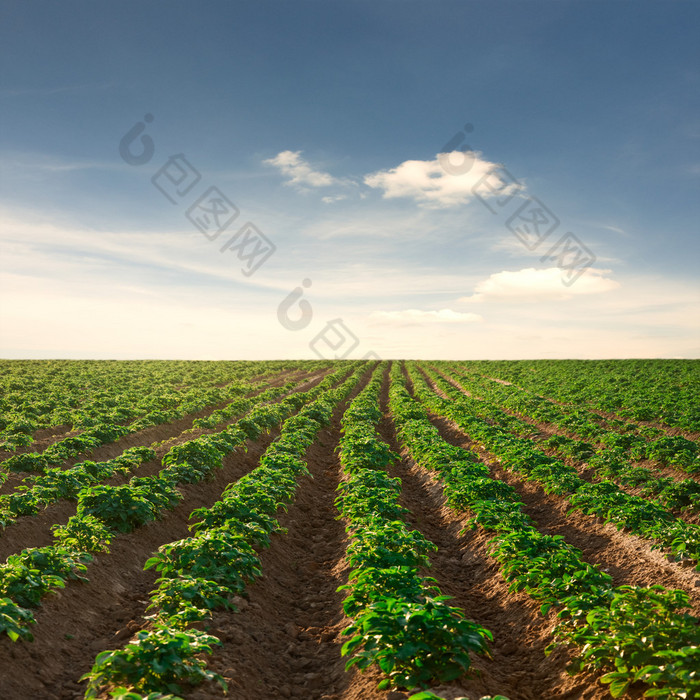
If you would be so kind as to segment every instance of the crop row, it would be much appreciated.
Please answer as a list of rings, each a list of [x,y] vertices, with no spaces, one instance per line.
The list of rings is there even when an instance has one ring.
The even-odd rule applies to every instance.
[[[199,393],[235,382],[246,382],[262,372],[278,372],[292,363],[257,363],[251,362],[229,363],[135,362],[21,361],[0,361],[0,448],[9,450],[31,444],[34,431],[61,425],[71,426],[74,431],[104,423],[122,424],[154,411],[166,409],[187,401]]]
[[[651,421],[692,431],[700,431],[700,363],[696,360],[572,360],[550,361],[481,361],[460,363],[473,370],[520,386],[569,404],[584,405],[638,421]]]
[[[19,516],[34,515],[42,508],[61,499],[76,499],[80,490],[97,484],[119,473],[126,474],[137,467],[143,462],[155,459],[155,452],[149,447],[129,448],[113,459],[97,463],[90,461],[83,462],[67,469],[54,468],[46,469],[42,475],[31,479],[11,493],[0,496],[0,527],[6,527]],[[228,405],[204,418],[196,419],[193,424],[195,428],[212,428],[236,416],[244,414],[255,406],[273,401],[296,388],[301,382],[291,381],[280,387],[273,387],[253,397],[249,396],[232,401]]]
[[[318,397],[284,422],[280,435],[265,451],[257,468],[226,488],[221,499],[209,508],[201,508],[192,512],[194,535],[162,546],[145,564],[145,568],[155,568],[160,575],[150,596],[152,613],[148,628],[139,632],[133,640],[120,649],[104,651],[97,655],[93,669],[82,678],[88,681],[86,697],[96,697],[106,685],[120,697],[141,698],[141,693],[179,693],[181,683],[195,684],[205,680],[217,680],[225,689],[226,685],[222,677],[206,669],[205,661],[198,656],[221,643],[219,639],[192,626],[209,620],[213,611],[222,607],[236,611],[235,598],[243,592],[250,581],[262,574],[258,550],[269,545],[270,534],[282,531],[274,515],[294,500],[297,477],[308,472],[304,455],[322,426],[328,423],[336,405],[344,399],[358,381],[365,368],[360,367],[336,389],[328,382],[313,394]]]
[[[0,479],[3,472],[34,472],[43,473],[51,466],[59,464],[66,460],[149,427],[171,422],[212,405],[254,391],[258,386],[243,382],[237,382],[222,387],[192,389],[182,396],[175,396],[171,399],[172,403],[159,402],[157,407],[143,414],[142,407],[134,409],[140,416],[127,425],[105,422],[87,428],[77,435],[69,436],[50,445],[42,452],[28,452],[12,456],[0,463]],[[152,397],[147,397],[141,404],[152,405]]]
[[[31,611],[49,591],[64,586],[66,581],[80,576],[95,552],[107,551],[111,539],[118,533],[125,533],[159,517],[163,510],[174,507],[183,496],[175,486],[199,482],[222,465],[224,456],[244,444],[247,439],[256,439],[264,432],[278,425],[303,405],[331,388],[348,370],[342,367],[307,392],[292,394],[276,404],[256,404],[247,415],[218,433],[205,435],[171,448],[162,459],[163,469],[156,475],[142,478],[134,477],[126,484],[120,486],[96,485],[79,490],[77,513],[69,519],[65,526],[54,526],[55,543],[46,547],[25,549],[21,553],[11,555],[0,570],[0,633],[4,631],[14,640],[32,638],[28,625],[34,621]]]
[[[436,367],[462,380],[467,380],[471,391],[503,408],[536,420],[551,423],[586,440],[591,440],[608,450],[615,450],[618,455],[627,457],[632,461],[650,460],[691,473],[700,472],[700,457],[697,443],[680,436],[672,436],[653,426],[643,426],[617,419],[605,419],[596,413],[577,406],[564,406],[513,385],[504,385],[469,371],[458,363],[436,363]],[[591,453],[594,449],[593,445],[584,444],[581,449]],[[552,436],[552,446],[558,446],[557,439],[562,436]],[[560,445],[566,450],[567,439],[563,438]]]
[[[657,470],[631,463],[626,456],[630,451],[629,447],[639,443],[627,441],[640,439],[632,433],[622,434],[606,431],[600,437],[599,445],[595,446],[582,440],[556,434],[545,438],[535,437],[540,445],[566,458],[581,462],[586,461],[588,468],[593,469],[598,477],[608,478],[623,486],[636,489],[642,497],[652,497],[665,508],[681,511],[687,509],[700,512],[700,485],[695,478],[678,479],[660,474]],[[472,373],[455,372],[450,366],[441,366],[442,373],[454,380],[472,394],[477,393],[484,402],[481,413],[503,427],[517,430],[518,423],[498,408],[513,409],[515,404],[517,413],[556,423],[571,431],[571,419],[577,424],[576,432],[588,432],[583,429],[579,411],[558,422],[556,417],[559,407],[540,397],[533,397],[525,402],[535,407],[528,412],[520,401],[521,391],[515,388],[511,394],[508,388],[487,380],[486,386],[477,379],[477,387],[475,392]],[[695,443],[678,436],[665,436],[648,445],[643,441],[647,448],[654,446],[656,459],[668,464],[684,455],[682,461],[688,471],[696,470],[698,463]],[[679,466],[680,462],[676,461],[674,466]]]
[[[554,631],[555,640],[549,648],[550,653],[559,642],[581,650],[571,667],[570,672],[592,669],[608,671],[600,680],[609,685],[613,697],[622,696],[633,682],[642,681],[649,686],[645,696],[670,699],[695,697],[700,691],[700,620],[683,611],[688,605],[688,596],[681,591],[669,591],[659,587],[613,586],[612,577],[583,560],[580,551],[567,543],[563,537],[541,534],[524,510],[513,487],[490,477],[489,470],[473,453],[446,443],[429,420],[426,408],[410,397],[399,367],[392,368],[390,405],[402,443],[419,465],[435,473],[444,485],[444,492],[450,507],[471,513],[470,525],[494,533],[489,547],[512,591],[522,590],[540,602],[543,615],[553,607],[558,611],[559,623]],[[444,410],[447,404],[426,389],[416,376],[415,391],[425,405],[438,414],[451,416]]]
[[[350,541],[347,556],[351,569],[343,611],[353,620],[343,633],[351,637],[343,646],[342,655],[353,654],[345,669],[355,666],[362,670],[375,663],[386,677],[379,684],[380,689],[392,687],[406,688],[427,687],[430,683],[454,680],[471,667],[470,652],[488,654],[488,641],[493,638],[489,631],[466,619],[461,610],[447,603],[448,597],[441,595],[434,578],[420,576],[419,569],[429,566],[428,553],[437,548],[417,530],[410,531],[401,519],[406,510],[398,502],[402,480],[388,476],[385,470],[397,457],[376,433],[376,425],[381,416],[378,401],[384,367],[380,365],[369,384],[353,401],[343,417],[339,456],[346,477],[339,487],[340,495],[336,502],[346,522]]]
[[[467,396],[438,374],[428,369],[427,373],[449,400],[442,399],[433,393],[415,367],[411,365],[409,371],[417,392],[433,409],[454,420],[471,439],[477,441],[497,457],[504,468],[525,474],[526,478],[541,484],[547,493],[554,493],[567,499],[572,508],[603,519],[653,542],[656,547],[667,548],[680,560],[688,558],[696,562],[700,561],[700,527],[682,520],[654,501],[626,493],[611,481],[605,480],[594,483],[587,482],[579,476],[575,468],[547,455],[531,440],[514,435],[512,431],[525,432],[532,427],[482,401]]]

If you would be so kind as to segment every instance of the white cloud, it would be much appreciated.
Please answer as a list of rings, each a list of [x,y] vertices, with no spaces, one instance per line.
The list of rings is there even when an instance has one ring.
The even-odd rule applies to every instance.
[[[610,224],[601,224],[602,228],[613,232],[625,237],[630,238],[633,236],[623,228]]]
[[[405,161],[395,168],[379,171],[365,176],[364,183],[370,187],[383,190],[383,199],[410,197],[421,205],[434,208],[462,205],[474,197],[473,190],[474,186],[498,166],[481,158],[481,154],[477,152],[470,152],[471,161],[462,168],[456,166],[466,158],[463,153],[453,152],[449,154],[441,154],[431,161],[415,160]],[[523,188],[516,183],[507,184],[494,172],[486,181],[493,191],[480,187],[479,192],[484,196],[502,196],[515,193]]]
[[[88,83],[37,88],[33,87],[28,87],[0,90],[0,98],[8,98],[30,96],[52,96],[56,94],[75,93],[90,91],[100,91],[115,87],[115,82],[103,82],[101,83]]]
[[[238,303],[233,309],[221,303],[222,294],[210,289],[208,294],[199,289],[182,285],[158,294],[149,286],[115,285],[112,289],[95,287],[89,295],[82,289],[40,279],[0,273],[0,292],[10,294],[14,303],[0,305],[0,351],[3,357],[41,357],[140,358],[226,359],[274,357],[290,334],[275,321],[265,304]]]
[[[296,185],[302,187],[306,186],[311,187],[323,187],[338,184],[336,179],[329,174],[321,171],[314,170],[307,161],[301,157],[301,151],[293,151],[287,150],[281,152],[273,158],[264,160],[264,164],[271,165],[278,168],[283,175],[289,179],[286,184]]]
[[[384,321],[406,323],[470,323],[482,321],[482,317],[477,314],[471,313],[457,312],[450,309],[430,310],[409,309],[398,311],[375,311],[370,314],[370,318]]]
[[[330,204],[339,201],[341,201],[347,198],[347,195],[336,195],[332,196],[326,196],[322,197],[322,201],[325,203]]]
[[[422,239],[428,236],[435,237],[440,233],[436,224],[426,212],[385,210],[381,204],[375,207],[366,204],[359,206],[323,209],[318,216],[299,223],[299,234],[311,239],[323,240],[338,239],[358,240],[360,238],[375,240],[383,239],[405,241]]]
[[[589,268],[567,288],[562,282],[562,272],[557,266],[543,269],[527,268],[516,271],[503,271],[491,274],[488,278],[478,283],[475,287],[474,294],[459,300],[465,302],[504,301],[511,302],[532,302],[570,299],[576,296],[607,292],[620,287],[620,283],[604,276],[611,271]]]
[[[49,174],[91,170],[118,171],[127,169],[131,167],[121,161],[71,160],[47,154],[30,152],[3,151],[0,161],[0,169],[10,177],[42,176]]]
[[[243,278],[237,257],[218,253],[220,248],[193,230],[101,231],[35,211],[3,210],[0,206],[0,354],[5,357],[126,357],[234,358],[314,357],[309,343],[329,319],[341,317],[361,342],[351,357],[362,357],[369,349],[384,357],[462,358],[603,357],[698,356],[700,294],[692,279],[671,275],[642,276],[619,270],[620,286],[605,270],[590,270],[568,289],[560,282],[560,270],[519,270],[489,274],[497,267],[478,262],[465,266],[443,265],[420,254],[402,258],[402,251],[413,249],[405,239],[373,238],[323,241],[298,235],[302,227],[294,218],[269,228],[298,242],[283,255],[274,256],[251,278]],[[307,274],[314,284],[303,292],[313,309],[313,320],[305,330],[292,333],[277,321],[278,306]],[[467,288],[482,301],[496,300],[502,303],[459,307],[454,302]],[[434,216],[435,212],[418,211],[414,218]],[[566,295],[575,297],[564,303],[550,303]],[[525,299],[542,303],[518,304]],[[612,292],[595,294],[607,287]]]
[[[499,231],[497,230],[488,237],[484,236],[481,240],[486,241],[490,239],[489,250],[499,253],[501,252],[506,254],[510,257],[521,258],[541,258],[543,252],[548,251],[548,245],[544,244],[534,249],[528,249],[522,242],[522,241],[511,234],[499,236]],[[596,262],[616,265],[623,264],[624,260],[618,257],[600,254],[599,243],[596,247]],[[554,239],[552,238],[548,242],[550,245]],[[478,240],[475,236],[472,240]]]

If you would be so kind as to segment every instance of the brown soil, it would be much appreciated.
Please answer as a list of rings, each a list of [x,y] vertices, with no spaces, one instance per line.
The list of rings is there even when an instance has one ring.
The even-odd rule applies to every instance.
[[[621,420],[627,422],[632,422],[638,425],[643,426],[652,427],[663,431],[670,436],[682,436],[689,440],[696,442],[700,442],[700,431],[693,431],[682,428],[671,426],[657,421],[635,420],[622,416],[617,413],[599,409],[587,403],[580,406],[608,420]],[[487,375],[479,375],[485,378],[507,386],[512,386],[535,393],[537,395],[542,395],[532,389],[528,389],[525,387]],[[576,404],[560,401],[550,397],[547,397],[549,401],[562,406],[571,406]]]
[[[125,436],[114,442],[100,446],[89,452],[83,453],[55,466],[62,469],[66,469],[86,459],[94,461],[105,461],[116,457],[129,447],[148,445],[168,439],[181,433],[191,427],[195,419],[205,417],[227,405],[231,401],[224,401],[167,424],[155,425]],[[15,452],[2,453],[2,459],[25,452],[41,452],[52,444],[68,437],[80,434],[81,430],[50,434],[48,429],[47,436],[28,447],[19,449]],[[34,474],[7,472],[7,480],[0,485],[0,494],[10,493],[23,483],[30,483],[38,475]],[[292,372],[285,371],[270,379],[268,387],[279,386],[292,379],[298,379],[305,376],[325,376],[329,370],[320,373]],[[248,396],[255,396],[265,388],[251,392]]]
[[[631,584],[642,585],[660,584],[670,588],[682,588],[690,597],[694,615],[700,615],[700,573],[676,562],[671,562],[657,550],[652,550],[650,542],[627,532],[620,532],[611,524],[604,524],[600,518],[578,512],[568,513],[569,505],[564,497],[546,494],[539,485],[503,468],[496,457],[466,436],[453,421],[433,415],[431,419],[439,429],[444,439],[474,452],[490,467],[492,476],[504,481],[515,488],[521,501],[525,504],[525,512],[537,522],[538,529],[549,534],[563,535],[567,541],[582,550],[585,560],[597,565],[612,575],[615,585]]]
[[[334,503],[340,476],[340,467],[335,451],[340,435],[340,419],[349,402],[362,388],[364,381],[358,385],[344,404],[335,410],[331,424],[321,431],[306,455],[311,477],[300,478],[295,501],[279,519],[287,534],[274,537],[270,548],[261,553],[263,576],[247,589],[243,607],[239,613],[221,612],[214,616],[213,633],[225,640],[225,647],[214,655],[210,667],[229,680],[229,698],[237,700],[268,698],[335,698],[365,697],[350,695],[355,674],[346,674],[340,648],[344,640],[339,636],[347,623],[342,610],[343,592],[336,589],[347,581],[347,568],[345,563],[346,535]],[[222,696],[213,686],[193,690],[187,697],[199,700]]]
[[[600,451],[606,449],[601,444],[584,440],[575,434],[551,423],[536,420],[518,412],[499,406],[500,410],[536,428],[540,433],[533,438],[536,440],[554,435],[564,436],[587,442]],[[653,470],[660,476],[669,477],[677,481],[685,480],[689,478],[700,482],[700,477],[692,475],[670,466],[664,466],[655,461],[643,460],[629,463],[633,466],[640,466]],[[576,469],[581,478],[590,482],[595,480],[596,471],[588,468],[586,462],[582,460],[576,460],[560,455],[557,450],[538,445],[538,449],[544,453],[557,459]],[[675,510],[674,515],[691,524],[700,525],[700,513],[688,510],[680,512]],[[648,500],[655,500],[654,496],[644,495],[641,487],[625,486],[614,479],[625,493],[642,497]],[[468,396],[475,396],[466,386],[437,370],[441,377]],[[424,374],[427,381],[436,388],[429,378]]]
[[[65,524],[70,517],[76,513],[76,502],[63,500],[52,504],[35,515],[19,517],[4,530],[0,532],[0,562],[4,561],[9,555],[28,547],[40,547],[53,543],[52,524]],[[158,430],[161,438],[155,447],[156,459],[145,462],[127,476],[117,476],[104,482],[112,485],[125,483],[133,476],[143,477],[154,475],[162,469],[162,458],[173,446],[196,438],[204,434],[220,432],[225,426],[236,422],[241,416],[236,416],[212,429],[191,428],[194,418],[207,416],[216,409],[208,409],[207,411],[166,425],[158,426],[141,431],[134,436]],[[324,370],[303,382],[295,391],[305,391],[321,381],[328,372]],[[286,382],[289,378],[278,378],[268,386],[278,386]],[[148,440],[144,435],[145,441],[138,444],[149,445]],[[179,430],[184,423],[187,427],[183,430]],[[256,396],[261,390],[251,394]],[[118,443],[113,443],[115,449]]]
[[[124,644],[144,623],[143,616],[156,575],[152,570],[143,571],[143,564],[160,545],[188,536],[189,514],[195,508],[212,505],[220,496],[227,484],[239,478],[257,466],[258,458],[278,433],[274,431],[261,440],[247,445],[248,451],[238,450],[226,457],[223,469],[218,470],[211,481],[180,487],[185,499],[175,508],[165,512],[162,520],[148,524],[128,534],[117,537],[111,544],[110,553],[97,555],[87,571],[88,583],[70,582],[63,591],[47,596],[35,613],[37,623],[33,627],[34,641],[12,643],[6,638],[0,640],[0,697],[6,700],[44,698],[48,700],[82,697],[85,687],[78,684],[79,677],[90,669],[98,652]]]
[[[273,536],[271,547],[261,553],[263,576],[250,586],[240,601],[240,612],[217,611],[207,628],[224,642],[207,661],[210,668],[227,678],[231,700],[303,698],[310,700],[405,700],[411,693],[378,691],[379,672],[344,671],[345,661],[340,652],[349,620],[343,615],[344,592],[336,589],[347,581],[346,534],[334,503],[342,472],[336,453],[342,412],[368,379],[367,374],[306,454],[311,477],[299,477],[296,500],[279,518],[287,533]],[[229,456],[210,482],[183,487],[184,501],[158,521],[115,539],[108,554],[98,555],[88,569],[89,584],[69,583],[62,592],[48,597],[36,612],[35,641],[14,643],[0,638],[0,699],[6,700],[65,700],[82,697],[84,686],[77,679],[91,668],[96,653],[121,646],[146,625],[145,608],[156,574],[142,569],[144,561],[162,544],[187,536],[190,510],[217,501],[224,487],[255,467],[262,453],[279,432],[275,431]],[[556,614],[540,615],[539,604],[523,593],[509,593],[496,562],[488,554],[489,532],[464,529],[466,517],[446,507],[440,484],[405,454],[389,471],[403,480],[402,504],[408,508],[407,522],[438,545],[426,574],[436,578],[440,588],[468,617],[494,633],[490,657],[473,657],[473,673],[431,690],[450,700],[500,693],[513,700],[606,700],[610,697],[595,675],[568,676],[565,671],[570,656],[561,647],[546,657],[543,650],[550,642]],[[450,421],[432,417],[444,440],[476,451],[495,476],[514,486],[541,531],[560,534],[583,551],[586,560],[608,569],[616,583],[659,583],[689,591],[696,615],[700,610],[700,576],[650,551],[648,544],[584,515],[566,515],[566,502],[503,470],[489,454],[473,445]],[[384,377],[380,434],[398,452],[394,427],[387,409],[388,375]],[[186,690],[183,696],[195,700],[212,700],[225,697],[214,683]],[[45,527],[68,515],[47,509]],[[148,463],[143,474],[159,466]]]

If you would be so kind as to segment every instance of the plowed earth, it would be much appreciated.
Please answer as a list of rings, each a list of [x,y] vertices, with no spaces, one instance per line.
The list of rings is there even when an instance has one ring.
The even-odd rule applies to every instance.
[[[346,659],[341,656],[342,632],[349,623],[342,610],[344,593],[336,589],[348,580],[345,525],[335,508],[336,489],[343,476],[337,453],[342,413],[369,378],[369,371],[306,453],[311,476],[300,477],[295,501],[278,518],[288,532],[273,536],[271,547],[261,552],[263,576],[248,587],[237,611],[217,611],[206,628],[224,642],[207,660],[208,667],[227,678],[231,700],[274,700],[292,698],[311,700],[403,700],[411,693],[376,690],[379,672],[344,671]],[[467,516],[447,509],[440,484],[401,451],[388,408],[388,371],[380,400],[384,414],[378,432],[402,457],[389,471],[403,480],[402,504],[410,510],[406,521],[438,546],[425,573],[435,578],[443,593],[471,619],[494,632],[491,657],[474,657],[472,674],[431,690],[450,700],[500,693],[513,700],[573,699],[602,700],[610,697],[595,675],[569,677],[565,671],[570,656],[562,648],[545,657],[556,615],[541,616],[538,604],[523,593],[509,593],[495,561],[488,554],[489,533],[464,528]],[[7,637],[0,639],[0,699],[5,700],[66,700],[83,696],[85,686],[77,680],[92,667],[96,653],[121,646],[148,623],[143,616],[157,574],[142,565],[160,545],[189,535],[188,516],[194,508],[215,503],[227,485],[255,468],[262,453],[280,432],[274,431],[228,456],[211,481],[182,487],[183,501],[161,519],[113,540],[110,553],[97,556],[87,570],[88,583],[69,583],[62,592],[49,596],[35,613],[34,642],[11,643]],[[700,613],[699,575],[666,560],[643,542],[585,516],[566,516],[566,504],[502,469],[490,455],[470,442],[453,423],[433,415],[432,420],[446,441],[476,451],[495,477],[512,484],[541,531],[559,534],[583,551],[585,559],[610,571],[616,583],[661,584],[684,589],[692,596],[695,614]],[[32,519],[37,525],[16,524],[0,537],[0,548],[6,553],[47,542],[50,523],[65,521],[73,511],[64,502]],[[182,696],[196,700],[209,700],[225,697],[214,683],[186,689]],[[182,427],[158,426],[164,437],[178,437]],[[148,463],[138,475],[153,473],[157,465]]]

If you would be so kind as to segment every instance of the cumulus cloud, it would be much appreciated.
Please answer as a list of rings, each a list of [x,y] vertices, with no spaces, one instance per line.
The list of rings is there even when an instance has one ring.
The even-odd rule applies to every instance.
[[[612,271],[589,268],[569,287],[562,285],[562,272],[557,266],[543,269],[527,268],[516,271],[503,271],[492,274],[486,279],[476,284],[473,295],[458,300],[464,302],[505,301],[510,302],[526,302],[570,299],[576,296],[603,293],[617,288],[621,285],[616,281],[604,276]]]
[[[482,321],[482,317],[477,314],[471,313],[457,312],[450,309],[432,310],[409,309],[397,311],[375,311],[370,314],[370,318],[383,321],[406,323],[470,323]]]
[[[412,198],[423,206],[436,208],[463,205],[474,197],[473,188],[479,183],[478,192],[483,197],[501,197],[514,194],[524,188],[517,183],[507,183],[499,175],[497,164],[482,159],[480,152],[467,152],[467,154],[456,152],[440,154],[433,160],[408,160],[391,169],[378,171],[364,177],[364,183],[370,187],[383,191],[383,198]]]
[[[287,150],[279,153],[273,158],[264,160],[263,163],[277,167],[280,171],[289,180],[284,184],[296,185],[302,187],[324,187],[337,184],[337,180],[329,174],[321,171],[314,170],[308,162],[301,157],[301,151],[293,151]]]

